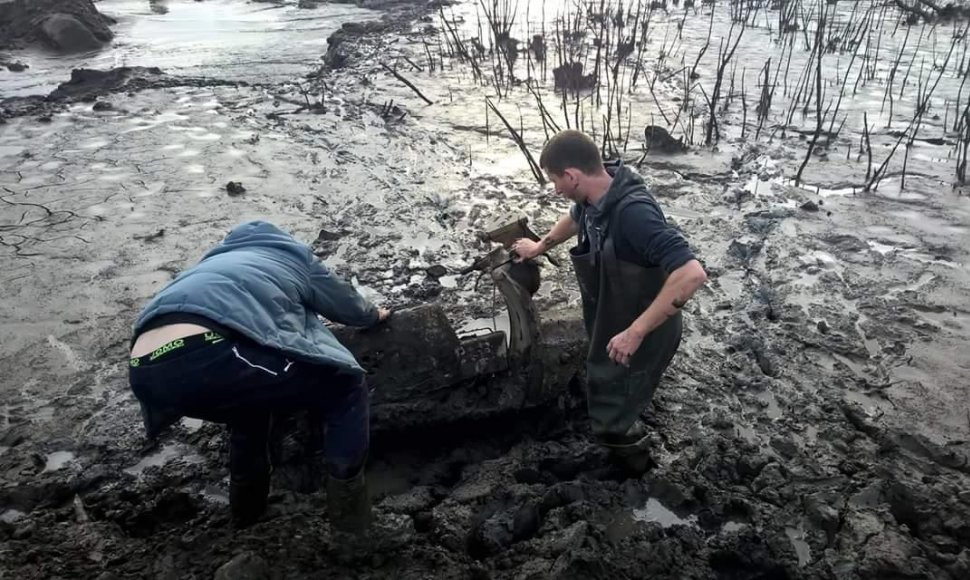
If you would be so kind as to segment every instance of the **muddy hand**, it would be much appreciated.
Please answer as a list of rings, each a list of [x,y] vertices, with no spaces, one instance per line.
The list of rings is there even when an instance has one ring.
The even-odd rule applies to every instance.
[[[608,344],[607,349],[609,358],[616,363],[628,366],[633,355],[638,349],[642,343],[644,337],[631,329],[627,329],[612,338]]]
[[[519,238],[511,246],[512,251],[517,255],[514,257],[515,262],[520,262],[534,258],[540,255],[542,251],[542,246],[540,242],[536,242],[526,238]]]

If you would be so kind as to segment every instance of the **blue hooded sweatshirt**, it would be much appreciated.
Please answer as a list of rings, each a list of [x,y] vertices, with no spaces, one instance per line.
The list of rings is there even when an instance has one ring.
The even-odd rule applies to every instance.
[[[150,319],[158,315],[181,312],[203,316],[245,336],[261,345],[282,351],[304,361],[333,366],[355,374],[364,372],[352,354],[340,343],[317,315],[349,326],[368,327],[378,322],[378,309],[358,293],[354,287],[333,273],[313,255],[311,249],[274,225],[263,221],[250,221],[235,227],[218,246],[208,252],[198,264],[180,274],[151,300],[136,320],[133,330],[136,336]]]

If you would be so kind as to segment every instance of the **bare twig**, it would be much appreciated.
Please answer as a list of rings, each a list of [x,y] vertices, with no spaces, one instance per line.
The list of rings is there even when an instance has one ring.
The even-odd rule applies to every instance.
[[[824,117],[822,111],[822,80],[823,48],[822,44],[826,19],[826,12],[823,4],[820,1],[819,6],[820,13],[817,26],[816,39],[816,51],[817,56],[816,73],[816,128],[811,142],[810,142],[806,156],[795,177],[795,184],[799,183],[804,170],[808,163],[813,153],[821,133],[824,121]]]
[[[418,96],[429,105],[435,104],[429,99],[412,83],[402,75],[385,63],[380,63],[383,68],[408,87]]]
[[[535,178],[540,185],[544,185],[546,182],[541,169],[535,160],[521,136],[492,102],[487,96],[485,101],[489,107],[499,118],[503,123],[509,132],[513,140],[521,150],[526,159]]]

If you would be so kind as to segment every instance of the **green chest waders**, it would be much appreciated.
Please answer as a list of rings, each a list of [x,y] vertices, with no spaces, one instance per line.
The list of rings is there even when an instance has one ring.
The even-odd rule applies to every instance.
[[[649,403],[657,386],[679,345],[682,331],[682,315],[678,312],[647,336],[632,357],[628,367],[610,361],[606,346],[614,336],[627,329],[647,308],[656,297],[667,278],[661,267],[647,268],[617,259],[610,231],[604,231],[599,238],[588,245],[590,251],[583,252],[580,245],[570,251],[581,293],[585,326],[590,339],[590,348],[587,358],[587,402],[593,435],[603,444],[623,446],[633,443],[643,435],[632,432],[640,413]],[[611,218],[615,219],[619,212],[615,210]]]

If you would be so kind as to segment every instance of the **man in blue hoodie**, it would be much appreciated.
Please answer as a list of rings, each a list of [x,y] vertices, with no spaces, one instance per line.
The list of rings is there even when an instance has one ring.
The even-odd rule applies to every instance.
[[[646,430],[639,419],[678,347],[682,331],[681,308],[706,281],[706,273],[680,232],[670,226],[642,178],[620,162],[605,166],[595,142],[579,131],[562,131],[546,143],[539,162],[558,193],[574,203],[572,207],[540,242],[521,238],[512,247],[521,259],[533,258],[578,234],[578,244],[570,250],[582,298],[584,322],[591,342],[587,360],[587,397],[593,435],[621,464],[639,473],[650,465]]]
[[[328,513],[332,526],[341,531],[362,533],[369,525],[371,510],[364,479],[364,466],[369,444],[369,401],[362,368],[348,350],[337,341],[320,317],[351,326],[368,327],[387,319],[391,311],[375,307],[316,258],[309,247],[268,222],[252,221],[237,226],[196,265],[181,273],[149,302],[134,324],[129,373],[130,385],[141,406],[146,429],[150,438],[184,416],[228,424],[230,431],[230,509],[236,526],[251,525],[265,510],[270,480],[268,449],[271,414],[306,409],[313,420],[326,427],[324,448],[329,474],[327,485]]]

